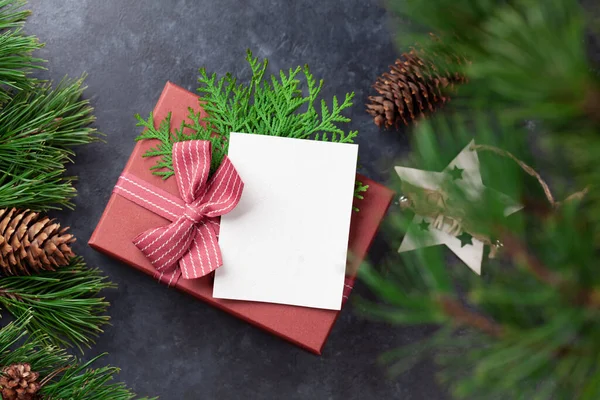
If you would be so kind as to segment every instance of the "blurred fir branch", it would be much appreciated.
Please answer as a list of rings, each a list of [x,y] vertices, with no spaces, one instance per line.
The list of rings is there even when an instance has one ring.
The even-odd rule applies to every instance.
[[[419,126],[415,135],[415,167],[440,171],[474,136],[477,143],[494,145],[547,172],[556,200],[568,199],[571,193],[590,187],[585,196],[550,205],[537,182],[497,154],[479,153],[484,183],[522,201],[525,211],[504,220],[501,206],[484,197],[478,205],[468,201],[459,187],[449,189],[453,200],[464,207],[465,214],[482,230],[504,243],[501,259],[486,261],[483,277],[476,277],[460,264],[451,269],[441,247],[427,248],[390,258],[387,276],[369,267],[360,270],[363,278],[384,303],[360,302],[361,310],[374,317],[402,325],[441,324],[441,330],[421,343],[383,356],[386,362],[400,361],[391,371],[400,373],[418,361],[406,356],[417,350],[424,356],[432,353],[441,366],[440,377],[457,397],[471,399],[600,399],[599,339],[600,279],[594,268],[600,236],[600,205],[597,188],[600,178],[597,159],[600,143],[596,138],[600,128],[600,82],[586,53],[584,37],[591,19],[575,0],[512,0],[499,2],[484,0],[435,0],[428,2],[410,0],[390,2],[396,11],[417,24],[421,32],[409,36],[425,49],[424,54],[435,64],[467,75],[470,83],[461,87],[457,109],[470,117],[463,120],[439,118]],[[516,125],[526,118],[540,121],[543,136],[537,136],[542,147],[532,155],[528,132]],[[390,221],[391,233],[399,239],[411,218],[398,212]],[[458,55],[470,61],[465,65],[448,62]],[[483,115],[495,110],[493,122]]]
[[[70,265],[54,271],[31,276],[20,276],[0,277],[0,304],[16,317],[31,316],[27,327],[31,336],[47,344],[66,346],[75,345],[81,350],[82,345],[88,346],[94,342],[91,338],[102,332],[101,327],[108,323],[109,317],[104,315],[109,303],[97,295],[101,290],[115,287],[96,269],[88,268],[80,257],[72,258]]]
[[[28,326],[31,321],[31,316],[23,315],[22,317],[0,329],[0,365],[7,366],[17,363],[27,363],[31,365],[32,370],[40,374],[41,389],[38,393],[40,400],[62,399],[79,400],[127,400],[134,399],[135,395],[122,384],[112,382],[114,375],[119,372],[119,368],[109,367],[91,368],[92,364],[96,363],[102,356],[98,356],[85,363],[68,354],[65,350],[48,344],[43,335],[35,337],[26,337],[24,332],[31,330]]]
[[[419,0],[391,1],[392,8],[398,13],[417,23],[425,34],[404,35],[415,40],[425,49],[424,54],[437,64],[464,73],[472,84],[461,87],[461,93],[467,97],[467,104],[473,104],[475,94],[479,102],[500,111],[502,117],[514,121],[526,118],[533,118],[542,120],[556,131],[572,134],[576,132],[595,132],[600,125],[600,79],[591,69],[586,53],[584,38],[588,17],[576,0],[513,0],[500,2],[488,0],[435,0],[425,3]],[[457,55],[470,61],[465,65],[447,62]],[[434,33],[437,37],[432,41],[428,32]]]
[[[359,274],[383,302],[359,301],[360,311],[372,317],[401,325],[439,324],[443,326],[436,334],[420,343],[385,355],[383,360],[394,363],[391,372],[403,372],[418,360],[409,356],[418,350],[423,357],[432,353],[441,366],[440,377],[456,397],[470,399],[600,399],[600,389],[597,385],[600,324],[600,277],[595,268],[597,244],[586,228],[589,222],[581,212],[589,198],[571,198],[550,208],[538,181],[526,174],[511,160],[494,153],[479,153],[485,185],[495,188],[506,188],[525,205],[525,210],[508,218],[503,217],[504,206],[484,197],[478,202],[469,201],[465,189],[450,181],[450,197],[463,207],[467,219],[477,224],[477,229],[499,239],[503,244],[500,258],[486,261],[482,277],[475,276],[461,263],[450,266],[443,247],[424,248],[389,258],[385,275],[370,267],[362,268]],[[477,143],[504,144],[505,148],[525,159],[530,158],[524,138],[516,128],[493,127],[487,116],[476,114],[470,122],[454,120],[447,125],[444,117],[421,124],[414,138],[415,156],[412,163],[424,169],[438,170],[474,137]],[[399,239],[413,217],[396,210],[388,224],[394,239]],[[552,195],[558,200],[569,198],[573,188],[566,186]]]
[[[202,100],[203,111],[197,112],[190,110],[189,119],[193,122],[184,124],[171,135],[169,117],[155,128],[152,114],[146,121],[137,114],[138,125],[145,129],[136,140],[157,139],[161,142],[144,155],[161,157],[154,167],[154,174],[167,178],[173,175],[171,155],[173,142],[185,140],[209,140],[213,143],[212,171],[216,170],[228,148],[228,137],[231,132],[251,133],[302,139],[310,139],[344,143],[352,143],[358,132],[354,131],[346,132],[337,125],[350,122],[348,117],[343,116],[342,112],[352,106],[354,93],[347,93],[341,103],[335,95],[330,106],[319,98],[324,82],[317,82],[307,66],[280,72],[278,76],[273,75],[268,79],[264,79],[268,64],[267,60],[260,61],[248,50],[246,59],[252,72],[252,76],[248,84],[238,84],[238,79],[229,73],[219,79],[215,73],[209,75],[204,68],[200,68],[199,90]],[[300,76],[304,75],[307,93],[303,94]],[[320,112],[316,110],[320,104]]]
[[[446,68],[455,68],[469,78],[469,83],[460,87],[461,100],[454,102],[460,117],[441,116],[419,126],[414,134],[414,157],[410,162],[418,168],[439,171],[474,137],[477,144],[494,145],[540,171],[552,189],[554,200],[549,201],[538,181],[500,153],[479,152],[484,183],[519,200],[526,208],[509,218],[503,218],[503,206],[483,197],[479,203],[470,201],[463,189],[449,182],[448,196],[463,208],[467,221],[477,223],[477,230],[499,239],[503,245],[499,259],[485,260],[482,277],[474,276],[463,264],[450,265],[442,247],[425,248],[389,258],[385,276],[370,266],[361,270],[363,280],[380,298],[382,302],[359,301],[360,311],[373,317],[401,325],[441,324],[436,334],[406,349],[394,351],[382,357],[395,373],[405,371],[422,357],[432,355],[440,366],[439,377],[458,399],[600,399],[600,339],[600,277],[595,267],[600,239],[600,172],[596,155],[600,153],[600,82],[586,53],[584,37],[591,19],[575,0],[525,0],[493,1],[465,0],[406,1],[393,3],[396,10],[418,24],[423,33],[414,35],[431,62]],[[389,223],[392,238],[400,239],[412,218],[397,211]],[[448,62],[457,55],[471,62],[463,67]],[[520,126],[525,118],[534,120],[534,133]]]

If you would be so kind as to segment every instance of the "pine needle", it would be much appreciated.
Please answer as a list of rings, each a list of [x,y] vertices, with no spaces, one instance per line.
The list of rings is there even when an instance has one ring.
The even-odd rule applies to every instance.
[[[124,384],[111,382],[119,371],[118,368],[108,366],[92,369],[90,366],[103,356],[103,354],[83,364],[67,367],[64,373],[60,375],[56,380],[52,381],[43,387],[41,391],[42,396],[48,399],[97,400],[127,400],[134,399],[135,395],[126,388]]]
[[[69,164],[74,153],[71,147],[96,141],[95,130],[88,125],[94,120],[89,102],[80,98],[84,88],[82,78],[74,81],[63,80],[54,89],[48,84],[37,84],[35,89],[20,91],[0,109],[0,207],[13,207],[30,208],[38,210],[71,206],[70,199],[76,194],[72,184],[73,178],[63,176],[65,164]]]
[[[30,15],[29,11],[21,8],[26,4],[26,0],[0,0],[0,104],[10,99],[12,90],[22,90],[31,89],[36,84],[36,80],[29,77],[31,71],[42,68],[43,59],[33,57],[32,53],[42,47],[35,36],[24,35],[21,28],[26,18]]]
[[[108,366],[96,368],[91,368],[104,354],[96,357],[87,362],[83,363],[59,347],[45,344],[49,341],[42,335],[27,337],[25,332],[32,329],[28,326],[32,321],[32,314],[26,314],[0,329],[0,365],[7,366],[16,363],[29,363],[34,371],[40,373],[39,382],[43,384],[40,392],[41,398],[47,400],[127,400],[134,399],[135,395],[121,383],[112,382],[119,369]]]
[[[109,283],[99,270],[88,268],[80,257],[72,258],[70,265],[53,272],[47,272],[32,276],[0,277],[0,304],[16,317],[31,316],[27,326],[29,334],[47,344],[64,346],[73,345],[82,350],[82,346],[89,346],[93,342],[92,338],[102,332],[101,327],[109,322],[109,317],[104,314],[109,304],[102,298],[97,296],[102,289],[115,288],[115,284]]]

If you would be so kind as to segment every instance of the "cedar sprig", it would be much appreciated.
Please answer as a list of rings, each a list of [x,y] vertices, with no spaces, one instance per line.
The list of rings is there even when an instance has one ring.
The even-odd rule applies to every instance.
[[[172,148],[174,143],[188,139],[185,130],[188,125],[184,123],[172,133],[171,130],[171,114],[169,113],[165,119],[159,125],[156,129],[154,125],[154,116],[152,112],[146,121],[137,114],[138,121],[137,126],[144,128],[143,132],[136,140],[151,139],[157,139],[161,141],[158,145],[150,149],[143,155],[146,157],[156,156],[160,157],[155,165],[150,168],[155,175],[161,176],[166,179],[173,175]],[[216,135],[205,135],[207,132],[198,132],[193,135],[196,140],[206,140],[212,143],[211,171],[213,172],[217,169],[225,154],[222,137]],[[200,115],[190,109],[189,114],[189,118],[196,124],[200,124]]]
[[[93,338],[102,332],[102,326],[108,323],[109,317],[104,315],[109,303],[97,295],[104,289],[116,287],[98,270],[87,267],[81,257],[74,257],[68,266],[62,267],[55,271],[42,273],[32,276],[13,276],[0,278],[0,305],[16,317],[31,315],[29,322],[26,326],[31,336],[47,344],[66,346],[73,345],[81,350],[83,346],[89,347],[93,342]]]
[[[135,395],[121,383],[113,382],[114,376],[119,372],[118,368],[107,366],[96,368],[91,368],[103,355],[98,356],[87,362],[82,362],[68,353],[62,348],[45,344],[49,342],[42,335],[35,337],[27,336],[25,332],[31,330],[28,326],[32,320],[32,315],[25,315],[0,329],[0,365],[6,366],[17,363],[29,363],[34,371],[40,374],[41,389],[38,393],[41,400],[59,399],[82,400],[127,400],[134,399]]]
[[[148,157],[155,156],[161,157],[154,167],[154,174],[167,178],[173,175],[171,155],[173,143],[184,140],[210,140],[213,144],[212,171],[216,169],[227,152],[229,133],[234,132],[242,132],[303,139],[310,139],[344,143],[352,143],[357,135],[357,131],[345,131],[338,126],[351,121],[341,113],[352,106],[354,93],[347,93],[341,103],[335,95],[329,105],[324,99],[318,100],[325,82],[316,80],[307,66],[282,71],[265,79],[268,60],[260,61],[248,50],[246,59],[253,74],[248,84],[238,84],[238,79],[229,73],[219,79],[215,73],[209,75],[204,67],[200,69],[199,89],[202,99],[202,107],[208,116],[201,112],[190,110],[189,119],[193,122],[184,124],[171,135],[169,117],[155,128],[152,116],[146,120],[137,115],[138,125],[145,129],[136,140],[157,139],[161,142],[144,155]],[[306,95],[302,90],[302,75],[306,84]],[[184,134],[184,129],[189,130],[189,134]]]
[[[368,191],[369,185],[365,185],[363,182],[357,181],[355,183],[354,195],[355,199],[362,200],[364,200],[364,194]],[[360,211],[360,208],[355,206],[353,211]]]

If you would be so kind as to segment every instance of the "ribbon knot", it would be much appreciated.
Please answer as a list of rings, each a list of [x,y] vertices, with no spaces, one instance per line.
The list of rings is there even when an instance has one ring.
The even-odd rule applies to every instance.
[[[187,219],[194,224],[197,224],[201,222],[205,216],[205,215],[196,208],[190,204],[186,204],[184,214]]]
[[[211,162],[211,143],[207,141],[193,140],[174,143],[172,153],[174,173],[180,195],[180,199],[130,174],[122,175],[114,191],[143,207],[172,221],[170,224],[147,231],[136,237],[133,242],[153,265],[157,271],[157,275],[161,280],[176,281],[182,274],[185,279],[198,278],[207,275],[223,264],[217,240],[217,230],[209,225],[218,226],[217,217],[226,214],[235,208],[240,200],[244,185],[234,166],[226,155],[212,178],[208,180]]]

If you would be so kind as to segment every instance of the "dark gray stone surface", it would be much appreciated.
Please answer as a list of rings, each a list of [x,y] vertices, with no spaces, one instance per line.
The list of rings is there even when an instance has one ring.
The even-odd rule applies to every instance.
[[[61,222],[70,226],[79,239],[76,249],[91,265],[100,267],[120,288],[106,293],[113,323],[85,355],[86,359],[103,352],[111,353],[101,361],[122,367],[120,378],[141,395],[160,395],[162,399],[446,399],[434,382],[434,367],[424,363],[402,376],[390,380],[376,358],[382,352],[420,339],[427,331],[377,323],[355,316],[351,305],[345,308],[321,357],[314,356],[190,297],[168,288],[120,263],[91,250],[85,245],[105,206],[113,186],[135,143],[135,113],[149,114],[167,80],[195,91],[198,66],[205,66],[212,72],[248,73],[244,59],[246,47],[252,49],[257,56],[270,58],[270,72],[308,63],[317,77],[326,79],[325,96],[356,91],[356,104],[349,114],[353,120],[351,128],[360,130],[360,171],[383,182],[391,177],[393,159],[408,149],[405,135],[378,131],[363,108],[374,78],[396,58],[391,29],[393,24],[379,2],[368,0],[309,1],[181,0],[31,0],[30,7],[34,13],[25,29],[47,44],[40,55],[49,60],[48,69],[41,76],[58,80],[65,75],[75,77],[88,72],[86,95],[96,108],[97,128],[107,135],[107,144],[100,143],[81,148],[70,172],[79,176],[76,211],[60,213]],[[381,241],[375,245],[371,259],[378,260],[386,247]],[[359,283],[357,293],[366,292]]]

